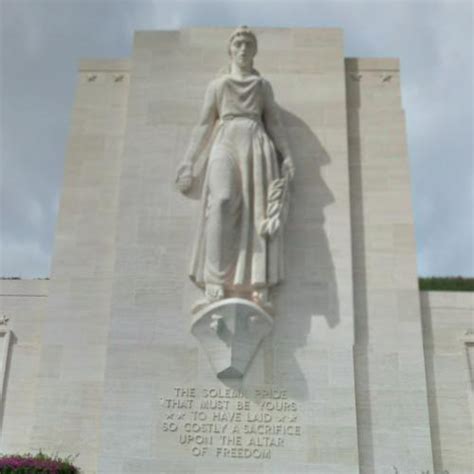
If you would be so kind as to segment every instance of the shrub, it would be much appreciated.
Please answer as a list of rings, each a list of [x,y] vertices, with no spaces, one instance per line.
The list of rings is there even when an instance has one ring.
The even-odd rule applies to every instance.
[[[35,455],[30,454],[20,455],[10,455],[0,456],[0,473],[5,474],[78,474],[80,473],[79,469],[72,464],[73,458],[69,457],[65,458],[61,458],[58,456],[48,456],[41,452]]]
[[[420,277],[419,280],[419,286],[420,290],[429,291],[474,291],[474,278],[456,277]]]

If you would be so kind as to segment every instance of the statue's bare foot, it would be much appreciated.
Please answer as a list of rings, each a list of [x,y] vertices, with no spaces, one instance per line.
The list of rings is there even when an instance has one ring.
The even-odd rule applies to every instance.
[[[224,290],[222,285],[212,284],[207,284],[206,287],[205,291],[205,295],[207,299],[209,302],[213,302],[218,301],[224,298]]]
[[[260,290],[257,290],[252,292],[252,301],[263,309],[269,314],[273,314],[274,309],[272,304],[269,298],[269,293],[268,289],[264,289]]]
[[[210,304],[220,300],[224,298],[224,290],[221,285],[213,284],[207,284],[205,291],[205,297],[197,301],[193,306],[191,310],[193,314],[198,312]]]

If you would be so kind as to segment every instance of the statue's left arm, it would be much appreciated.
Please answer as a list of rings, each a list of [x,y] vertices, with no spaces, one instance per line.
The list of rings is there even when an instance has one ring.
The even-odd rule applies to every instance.
[[[285,130],[282,125],[278,106],[275,101],[272,88],[269,82],[265,80],[263,83],[264,107],[264,120],[267,131],[273,141],[275,146],[283,158],[282,169],[282,174],[288,176],[291,180],[294,175],[294,165],[287,139]]]

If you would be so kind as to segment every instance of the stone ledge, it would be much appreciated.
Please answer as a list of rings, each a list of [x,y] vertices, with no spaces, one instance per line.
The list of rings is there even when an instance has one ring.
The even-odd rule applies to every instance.
[[[27,297],[46,297],[48,294],[49,280],[39,279],[5,279],[0,281],[0,297],[14,296]]]
[[[421,303],[422,307],[429,307],[431,309],[454,308],[472,310],[474,307],[474,292],[462,291],[463,292],[455,291],[420,291],[421,299]]]
[[[359,71],[400,71],[400,63],[398,58],[354,58],[350,57],[345,59],[345,64],[346,72]]]
[[[98,72],[96,71],[113,72],[129,72],[131,68],[131,62],[128,58],[108,59],[99,59],[85,58],[80,60],[78,70],[86,72],[91,71]]]

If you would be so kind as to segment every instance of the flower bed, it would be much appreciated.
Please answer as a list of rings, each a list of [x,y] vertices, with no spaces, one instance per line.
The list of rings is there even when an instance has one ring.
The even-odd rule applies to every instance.
[[[40,452],[39,454],[35,455],[28,454],[24,455],[8,455],[0,456],[0,474],[78,474],[80,473],[79,469],[72,464],[72,460],[70,457],[63,459],[57,456],[48,456]]]

